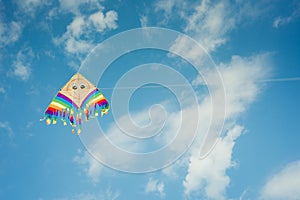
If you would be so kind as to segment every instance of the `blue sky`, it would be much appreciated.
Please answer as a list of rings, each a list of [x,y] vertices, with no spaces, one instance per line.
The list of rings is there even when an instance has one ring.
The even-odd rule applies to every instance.
[[[300,93],[300,1],[267,0],[261,1],[187,1],[173,0],[137,1],[57,0],[48,2],[44,0],[0,1],[0,134],[0,199],[72,200],[119,199],[300,199],[300,169]],[[85,122],[81,137],[72,134],[70,126],[64,127],[61,123],[49,126],[40,121],[45,110],[56,93],[78,69],[100,88],[111,104],[111,112],[96,121]],[[112,54],[135,43],[141,42],[148,39],[159,46],[168,40],[172,41],[168,49],[148,49],[130,50],[112,61],[108,66],[104,66],[105,56],[92,65],[90,60],[111,50]],[[127,154],[137,153],[158,152],[152,160],[139,161],[116,153],[113,149],[101,145],[105,137]],[[153,38],[151,30],[146,27],[157,27],[180,32],[177,38]],[[140,27],[146,38],[130,36],[111,44],[111,37],[122,38],[124,31]],[[216,145],[204,159],[199,158],[206,144],[213,144],[216,140]],[[211,120],[214,116],[223,125],[221,130],[209,136],[207,129],[219,130]],[[201,45],[205,50],[197,48],[182,36],[188,36]],[[127,100],[128,91],[144,83]],[[191,146],[184,146],[192,137],[194,133],[196,137]],[[104,135],[95,134],[98,130],[98,121]],[[167,154],[159,151],[165,146],[169,148]],[[170,158],[173,163],[167,167],[163,165]],[[98,77],[102,67],[107,67],[103,75]],[[101,161],[95,159],[99,154],[104,156]],[[196,67],[198,63],[201,67],[201,75]],[[100,44],[105,41],[113,46]],[[207,133],[209,140],[203,140]],[[225,100],[220,98],[224,92]],[[179,134],[180,142],[175,140]]]

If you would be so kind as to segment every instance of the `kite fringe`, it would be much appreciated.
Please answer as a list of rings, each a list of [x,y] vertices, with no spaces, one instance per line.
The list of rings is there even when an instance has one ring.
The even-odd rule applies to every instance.
[[[50,114],[46,113],[44,117],[45,118],[40,119],[40,121],[42,121],[46,120],[46,124],[48,125],[57,123],[57,119],[62,121],[64,126],[68,125],[67,124],[67,121],[69,121],[71,126],[72,126],[72,133],[78,132],[77,133],[78,136],[81,133],[83,120],[82,119],[84,115],[85,121],[87,121],[92,118],[93,118],[97,117],[101,112],[101,116],[108,113],[109,108],[109,104],[101,105],[95,104],[97,105],[90,105],[85,107],[84,109],[80,108],[74,108],[76,107],[69,109],[69,108],[58,110]]]

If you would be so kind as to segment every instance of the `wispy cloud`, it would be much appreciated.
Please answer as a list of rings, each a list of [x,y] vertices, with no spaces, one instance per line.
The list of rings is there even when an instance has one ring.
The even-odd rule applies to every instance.
[[[241,15],[230,11],[234,9],[232,5],[226,1],[219,1],[213,4],[209,1],[202,1],[201,3],[194,5],[194,8],[190,8],[193,12],[183,11],[182,17],[186,25],[184,28],[184,32],[186,33],[194,39],[209,53],[216,51],[219,47],[227,42],[228,33],[233,30],[236,26]],[[179,37],[173,45],[170,50],[173,52],[180,53],[184,52],[184,55],[188,55],[186,56],[194,61],[198,61],[203,55],[196,49],[192,43],[188,43],[185,37]]]
[[[75,0],[59,0],[60,8],[63,12],[70,12],[76,15],[82,15],[80,14],[87,11],[96,10],[103,10],[103,7],[98,0],[83,0],[79,1]]]
[[[279,172],[271,177],[264,186],[261,192],[261,199],[271,199],[275,200],[284,199],[300,199],[300,192],[299,188],[300,182],[300,161],[297,161],[290,163],[286,166]]]
[[[33,57],[34,59],[34,54],[31,48],[24,48],[18,52],[16,59],[13,63],[13,68],[11,72],[12,75],[18,78],[23,81],[27,81],[30,77],[31,73],[31,64]]]
[[[141,27],[147,27],[148,23],[148,19],[147,16],[143,15],[140,17],[140,21]]]
[[[173,9],[177,4],[175,4],[179,1],[175,0],[171,0],[167,1],[161,0],[157,0],[159,1],[156,1],[154,6],[156,11],[161,11],[165,12],[168,15],[170,15]]]
[[[47,0],[23,0],[21,1],[16,1],[17,6],[18,4],[19,10],[19,11],[27,15],[28,16],[34,17],[36,13],[36,11],[49,3]]]
[[[7,142],[3,139],[5,138],[9,138],[8,139],[11,144],[14,136],[14,134],[13,129],[11,127],[9,123],[10,122],[4,121],[0,121],[0,136],[2,139],[0,141],[0,146],[4,144],[1,142]]]
[[[246,1],[238,1],[233,4],[229,1],[213,1],[205,0],[198,2],[192,2],[186,3],[185,1],[173,0],[167,1],[159,0],[154,3],[154,7],[156,12],[162,11],[164,14],[165,21],[168,21],[170,17],[176,16],[177,21],[181,19],[184,25],[183,31],[200,43],[208,52],[216,51],[217,49],[228,41],[228,34],[242,24],[253,20],[259,18],[262,14],[266,12],[268,1],[246,3]]]
[[[234,28],[236,23],[235,15],[232,15],[229,11],[232,9],[229,4],[225,1],[221,1],[215,4],[210,4],[209,1],[202,1],[202,3],[197,7],[195,12],[188,18],[188,23],[184,31],[188,33],[194,38],[198,41],[209,51],[213,51],[219,46],[226,42],[226,36],[225,38],[226,33]]]
[[[15,76],[20,78],[21,80],[25,81],[29,79],[31,73],[30,66],[27,65],[27,66],[22,63],[21,61],[18,61],[14,63],[13,75],[15,75]]]
[[[91,179],[92,183],[96,184],[99,180],[103,167],[103,165],[102,165],[96,160],[87,152],[83,152],[80,150],[78,150],[78,155],[76,155],[73,159],[74,162],[84,167],[84,170],[87,176]]]
[[[10,21],[5,20],[5,16],[1,15],[0,18],[0,47],[3,47],[7,45],[12,44],[19,40],[22,34],[24,28],[27,24],[29,19],[35,17],[35,15],[38,9],[42,8],[44,6],[50,4],[45,0],[24,0],[22,1],[15,1],[14,3],[16,6],[14,16],[13,15],[14,20],[8,20]],[[3,8],[6,9],[8,8]]]
[[[273,27],[275,28],[279,28],[281,26],[291,23],[300,17],[300,3],[298,2],[294,7],[293,11],[292,12],[289,16],[284,17],[280,16],[276,17],[273,22]]]
[[[161,199],[165,197],[165,193],[164,188],[165,187],[164,183],[158,180],[151,178],[148,181],[147,185],[146,183],[145,192],[148,193],[155,193],[159,195]]]
[[[5,92],[6,92],[4,88],[0,86],[0,92],[1,94],[5,94]]]
[[[20,38],[22,31],[23,28],[22,23],[15,21],[7,22],[7,23],[0,20],[0,47],[3,47],[7,45],[11,44],[15,42]]]
[[[174,16],[177,16],[175,17],[176,19],[181,18],[186,18],[186,12],[187,14],[188,10],[192,10],[195,4],[196,3],[190,2],[192,1],[188,2],[179,0],[167,0],[169,1],[162,0],[158,0],[154,2],[154,11],[157,13],[161,12],[163,13],[163,17],[160,17],[158,24],[163,25],[161,24],[165,25],[167,24],[174,19]]]

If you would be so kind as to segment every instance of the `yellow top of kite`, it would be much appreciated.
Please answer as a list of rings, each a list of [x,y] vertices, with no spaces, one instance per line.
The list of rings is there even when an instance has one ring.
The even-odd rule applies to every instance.
[[[62,89],[61,87],[60,93],[61,93],[69,98],[79,107],[80,107],[88,94],[92,91],[96,89],[96,87],[83,76],[79,73],[76,73],[76,74],[72,76],[70,80],[66,83]]]

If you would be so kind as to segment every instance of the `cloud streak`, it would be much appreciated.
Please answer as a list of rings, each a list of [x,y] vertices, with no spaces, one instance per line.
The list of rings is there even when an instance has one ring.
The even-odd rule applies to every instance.
[[[280,28],[278,27],[286,25],[290,23],[291,23],[300,17],[300,3],[298,2],[294,7],[294,9],[290,15],[285,17],[279,16],[274,19],[273,23],[273,27],[276,28]]]

